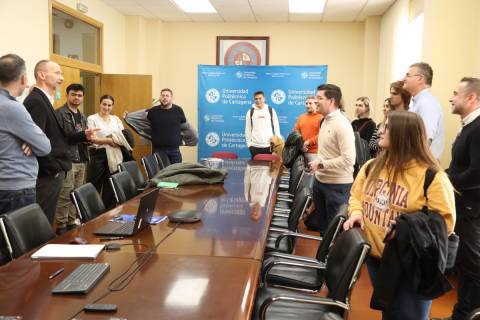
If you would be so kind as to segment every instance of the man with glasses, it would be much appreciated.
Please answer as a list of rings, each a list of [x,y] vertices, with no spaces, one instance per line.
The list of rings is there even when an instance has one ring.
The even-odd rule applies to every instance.
[[[423,119],[426,129],[430,144],[430,148],[434,156],[439,160],[441,156],[444,148],[445,139],[444,136],[444,117],[441,105],[431,92],[430,88],[432,84],[433,75],[433,71],[430,65],[424,62],[420,62],[411,65],[403,80],[404,84],[403,87],[413,96],[409,106],[409,111],[417,113]]]
[[[337,213],[339,208],[343,204],[347,204],[350,196],[350,190],[353,180],[353,168],[356,156],[355,147],[355,139],[353,129],[349,121],[342,113],[340,109],[340,103],[342,96],[341,90],[338,86],[331,84],[326,84],[317,87],[316,100],[317,108],[318,112],[324,116],[320,126],[318,137],[318,151],[316,159],[309,163],[309,167],[315,174],[315,179],[313,189],[313,199],[315,206],[315,211],[309,215],[305,223],[309,229],[319,231],[323,233],[330,222]]]

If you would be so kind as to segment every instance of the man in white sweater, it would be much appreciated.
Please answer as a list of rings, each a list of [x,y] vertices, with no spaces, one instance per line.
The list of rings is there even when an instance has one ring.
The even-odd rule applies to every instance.
[[[271,154],[270,143],[272,136],[276,135],[280,136],[280,131],[278,119],[275,110],[265,103],[265,94],[261,91],[256,91],[254,95],[255,104],[249,110],[246,115],[245,137],[247,145],[250,151],[252,160],[256,154]]]
[[[331,84],[326,84],[318,87],[316,95],[318,112],[324,116],[319,129],[317,159],[309,163],[310,169],[315,172],[315,180],[313,190],[313,199],[315,206],[315,210],[308,218],[305,222],[306,226],[310,229],[320,231],[321,233],[325,231],[329,223],[337,213],[339,208],[343,204],[347,204],[350,194],[350,190],[353,180],[353,166],[355,162],[355,140],[353,130],[349,121],[342,113],[339,107],[342,96],[341,90],[338,86]]]

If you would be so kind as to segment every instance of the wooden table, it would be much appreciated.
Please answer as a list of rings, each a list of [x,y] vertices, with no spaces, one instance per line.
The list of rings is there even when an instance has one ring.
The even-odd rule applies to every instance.
[[[202,222],[180,225],[151,255],[148,261],[139,271],[128,286],[119,292],[112,292],[98,303],[116,303],[119,309],[111,316],[130,319],[246,319],[250,317],[261,264],[275,186],[279,168],[270,168],[271,181],[264,186],[268,191],[268,199],[261,209],[261,213],[252,216],[246,194],[244,174],[247,163],[241,160],[224,162],[230,171],[224,185],[204,186],[187,186],[173,190],[161,190],[156,205],[155,213],[163,216],[176,209],[193,209],[201,211],[203,215]],[[107,290],[109,283],[146,252],[170,233],[176,224],[165,221],[144,230],[133,237],[115,242],[132,245],[123,246],[121,251],[102,252],[95,262],[109,262],[111,270],[88,295],[51,295],[51,289],[71,272],[79,264],[86,261],[34,261],[30,259],[31,252],[0,268],[0,315],[20,315],[27,319],[68,319]],[[91,232],[119,213],[136,213],[141,195],[78,228],[55,239],[50,243],[66,243],[77,235],[92,243],[100,243],[99,238]],[[109,319],[105,314],[93,313],[81,313],[76,319]],[[48,280],[48,276],[63,266],[66,271],[52,280]]]

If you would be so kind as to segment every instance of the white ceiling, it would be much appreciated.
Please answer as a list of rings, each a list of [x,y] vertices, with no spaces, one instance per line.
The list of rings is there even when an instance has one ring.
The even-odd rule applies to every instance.
[[[386,10],[396,1],[394,0],[327,0],[326,6],[323,14],[292,14],[288,12],[288,0],[209,0],[218,13],[201,14],[185,13],[171,0],[102,0],[107,4],[125,15],[136,15],[152,19],[157,19],[170,22],[176,21],[193,22],[298,22],[302,21],[319,22],[345,22],[364,21],[366,17],[370,16],[383,15]]]

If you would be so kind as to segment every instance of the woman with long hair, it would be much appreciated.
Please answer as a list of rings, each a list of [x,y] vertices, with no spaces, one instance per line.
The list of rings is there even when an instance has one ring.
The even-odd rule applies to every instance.
[[[370,99],[367,97],[360,97],[356,100],[355,107],[355,113],[358,118],[352,121],[352,126],[355,132],[358,132],[361,138],[367,141],[370,141],[371,137],[374,132],[376,125],[374,121],[370,118],[370,114],[371,106]]]
[[[99,128],[95,142],[94,147],[90,149],[90,164],[88,172],[88,181],[93,184],[101,195],[106,208],[111,208],[114,204],[114,200],[113,191],[109,183],[109,178],[111,174],[108,163],[106,148],[108,146],[115,148],[121,147],[115,143],[112,137],[113,132],[124,130],[123,124],[119,117],[111,114],[114,104],[114,98],[109,95],[103,95],[100,100],[99,112],[88,117],[87,120],[88,128]]]
[[[347,230],[355,225],[360,225],[371,245],[371,255],[367,261],[367,266],[372,283],[376,288],[384,247],[385,234],[393,237],[395,233],[391,231],[397,217],[418,212],[426,205],[429,211],[438,213],[445,223],[448,234],[452,232],[455,220],[455,213],[454,190],[447,177],[430,151],[425,129],[422,119],[417,114],[409,112],[389,111],[384,127],[381,128],[379,144],[382,150],[377,157],[364,165],[357,176],[352,187],[349,203],[349,218],[345,223],[343,228]],[[392,304],[383,315],[383,319],[405,319],[428,320],[431,300],[424,300],[414,291],[412,278],[402,274],[401,284],[394,294]],[[424,195],[423,184],[427,169],[436,173],[427,191],[427,200]]]

